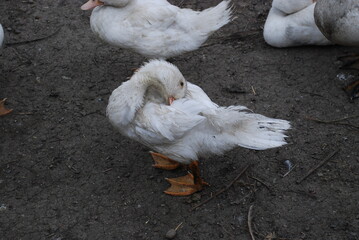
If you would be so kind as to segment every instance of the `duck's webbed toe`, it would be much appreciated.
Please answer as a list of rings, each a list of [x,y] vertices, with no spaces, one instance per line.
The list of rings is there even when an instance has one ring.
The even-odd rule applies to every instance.
[[[180,165],[181,164],[159,153],[157,153],[150,151],[150,153],[155,163],[154,165],[153,163],[153,167],[166,170],[173,170],[179,167]]]

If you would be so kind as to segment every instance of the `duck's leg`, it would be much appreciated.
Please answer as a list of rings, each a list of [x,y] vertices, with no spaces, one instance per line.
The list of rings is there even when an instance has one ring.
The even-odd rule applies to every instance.
[[[0,101],[0,116],[3,116],[8,114],[14,110],[5,108],[4,103],[5,105],[6,98],[5,98],[1,100]]]
[[[164,192],[167,194],[175,196],[185,196],[190,195],[198,191],[202,190],[203,186],[208,185],[200,176],[199,163],[198,161],[193,161],[188,167],[190,171],[187,175],[181,177],[175,178],[166,178],[166,180],[172,185]]]
[[[180,165],[179,163],[161,154],[150,151],[150,153],[152,157],[155,162],[155,164],[153,164],[153,167],[166,170],[173,170],[179,167]]]
[[[359,70],[359,54],[351,54],[353,55],[349,55],[340,57],[337,58],[342,62],[343,62],[343,66],[340,68],[345,69],[354,69]]]

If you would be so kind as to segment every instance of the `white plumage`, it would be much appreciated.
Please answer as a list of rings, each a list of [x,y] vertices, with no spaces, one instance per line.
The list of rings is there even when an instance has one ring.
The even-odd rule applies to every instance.
[[[196,50],[204,43],[211,34],[226,24],[231,20],[231,16],[230,1],[226,0],[221,2],[216,6],[202,11],[195,11],[188,9],[182,9],[169,3],[165,0],[105,0],[101,1],[95,0],[104,5],[95,7],[92,13],[90,22],[92,30],[96,35],[109,44],[123,48],[130,49],[148,58],[161,58],[163,59],[175,56],[185,52]],[[84,5],[81,9],[88,10],[96,5],[90,5],[92,0]]]
[[[139,69],[130,79],[114,90],[109,99],[107,110],[107,115],[112,125],[124,135],[147,146],[152,149],[178,162],[187,164],[200,158],[215,154],[222,154],[226,151],[239,146],[259,150],[277,147],[286,144],[284,132],[291,127],[288,121],[270,118],[249,112],[246,107],[240,106],[221,107],[211,101],[204,91],[199,87],[186,81],[176,66],[162,60],[152,60]],[[176,99],[170,106],[166,101],[171,98]]]
[[[327,45],[332,44],[320,31],[316,25],[314,19],[314,13],[315,3],[311,0],[273,0],[272,7],[269,12],[264,28],[264,32],[263,32],[265,41],[270,45],[276,47],[288,47],[306,45]]]

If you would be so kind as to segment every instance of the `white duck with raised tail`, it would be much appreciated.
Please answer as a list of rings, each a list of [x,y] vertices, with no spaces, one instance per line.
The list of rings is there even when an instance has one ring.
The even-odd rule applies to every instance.
[[[263,33],[266,43],[274,47],[289,47],[305,45],[328,45],[332,44],[320,31],[316,25],[314,19],[314,14],[315,0],[273,0],[272,5],[265,23]]]
[[[175,169],[179,164],[189,164],[190,174],[183,177],[168,180],[172,186],[165,193],[173,195],[188,195],[202,189],[202,186],[206,184],[200,177],[197,159],[211,155],[219,155],[238,146],[252,149],[261,150],[278,147],[286,144],[284,131],[291,127],[288,121],[270,118],[249,112],[246,107],[240,106],[221,107],[211,101],[204,91],[199,87],[186,81],[177,67],[163,60],[153,60],[140,68],[130,79],[114,90],[109,99],[107,110],[107,116],[112,125],[124,135],[149,147],[159,153],[151,153],[155,161],[155,167],[166,169]]]
[[[164,59],[198,49],[207,39],[211,34],[226,24],[231,20],[230,0],[221,1],[217,6],[201,11],[194,11],[190,9],[183,9],[173,5],[164,0],[90,0],[80,8],[87,10],[94,8],[90,20],[92,31],[103,40],[109,44],[123,48],[130,49],[148,58],[159,58]]]

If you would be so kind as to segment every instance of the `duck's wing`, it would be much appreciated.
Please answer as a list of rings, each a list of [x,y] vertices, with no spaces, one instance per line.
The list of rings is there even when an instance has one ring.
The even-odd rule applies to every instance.
[[[206,120],[202,113],[210,111],[219,107],[214,103],[213,103],[204,91],[199,87],[188,82],[187,85],[187,93],[184,98],[174,101],[172,105],[170,106],[162,104],[148,103],[141,110],[136,117],[135,130],[139,138],[143,141],[158,144],[179,140],[183,135],[197,126]]]
[[[192,107],[185,112],[178,108],[162,104],[148,103],[138,113],[134,125],[134,131],[140,141],[149,145],[166,144],[178,140],[186,133],[206,119],[204,117],[197,114],[199,110],[197,107]],[[187,102],[186,106],[192,106],[193,104]],[[186,102],[191,100],[180,100]]]
[[[176,25],[177,14],[179,13],[179,8],[175,6],[168,4],[160,3],[152,4],[150,2],[145,4],[142,6],[138,7],[129,14],[127,18],[123,19],[125,21],[118,23],[122,25],[124,24],[128,24],[135,29],[137,27],[143,29],[154,29],[160,31],[166,30],[170,27],[172,27]]]
[[[312,4],[313,4],[313,0],[273,0],[272,5],[272,7],[274,7],[278,9],[287,14],[292,14],[301,10]]]
[[[208,108],[217,108],[218,106],[218,105],[211,101],[211,100],[208,96],[201,88],[196,85],[189,82],[187,82],[187,90],[186,99],[190,99],[193,100],[201,105],[202,105]]]

